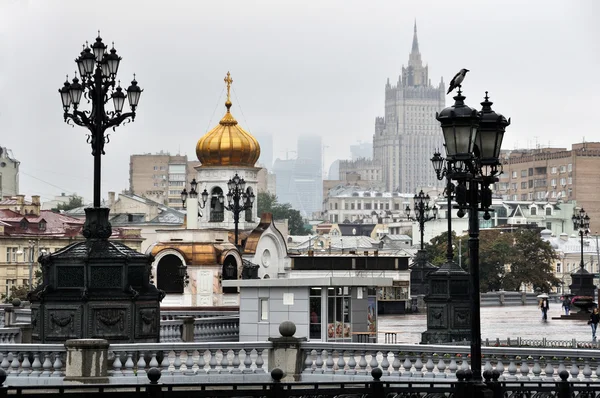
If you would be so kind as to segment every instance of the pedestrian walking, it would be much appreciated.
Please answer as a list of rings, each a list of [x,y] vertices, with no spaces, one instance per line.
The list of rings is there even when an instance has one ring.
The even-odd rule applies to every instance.
[[[597,326],[600,321],[600,314],[597,307],[595,308],[594,308],[592,313],[588,322],[591,326],[592,332],[592,336],[593,340],[596,340],[596,334]]]
[[[562,307],[563,307],[565,311],[565,315],[569,316],[571,302],[570,297],[564,297],[562,303]]]
[[[540,306],[542,313],[542,321],[546,322],[547,320],[547,313],[549,309],[549,305],[548,298],[542,298],[541,303],[540,301]]]

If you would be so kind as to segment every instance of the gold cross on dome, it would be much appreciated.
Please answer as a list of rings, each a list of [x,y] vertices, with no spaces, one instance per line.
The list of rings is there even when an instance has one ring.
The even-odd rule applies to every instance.
[[[230,90],[231,84],[233,81],[231,77],[230,76],[230,72],[228,71],[226,76],[224,79],[224,81],[227,85],[227,101],[230,102]]]

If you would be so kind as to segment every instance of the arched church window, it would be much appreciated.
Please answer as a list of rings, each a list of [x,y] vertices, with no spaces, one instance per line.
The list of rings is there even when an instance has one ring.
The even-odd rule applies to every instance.
[[[226,257],[222,267],[222,280],[238,280],[238,265],[236,260],[234,256],[230,255]],[[237,287],[223,287],[223,293],[232,294],[237,294],[238,292]]]
[[[252,188],[249,186],[246,190],[246,200],[245,205],[249,206],[248,207],[245,211],[245,221],[248,222],[254,222],[252,213],[253,212],[252,208],[252,204],[250,202],[250,197],[253,192]]]
[[[224,198],[222,189],[219,187],[214,187],[211,192],[210,206],[210,222],[224,222]]]
[[[182,294],[184,290],[183,280],[179,274],[179,268],[182,264],[181,259],[175,255],[171,254],[165,256],[158,262],[157,269],[157,288],[163,290],[168,294]]]

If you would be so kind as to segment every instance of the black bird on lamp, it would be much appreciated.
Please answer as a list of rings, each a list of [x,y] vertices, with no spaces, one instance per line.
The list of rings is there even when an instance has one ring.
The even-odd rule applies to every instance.
[[[463,68],[454,76],[450,83],[447,93],[448,94],[457,87],[460,89],[462,81],[463,81],[465,77],[467,72],[470,70]]]

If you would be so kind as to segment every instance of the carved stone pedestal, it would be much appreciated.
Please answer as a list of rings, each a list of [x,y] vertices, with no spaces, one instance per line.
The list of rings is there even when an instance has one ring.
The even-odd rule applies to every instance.
[[[62,342],[71,339],[104,339],[111,343],[142,342],[159,342],[160,309],[159,304],[164,296],[150,281],[152,257],[138,252],[120,243],[107,240],[112,233],[108,218],[109,208],[87,208],[83,232],[86,241],[73,243],[54,253],[44,255],[39,258],[43,273],[43,283],[28,295],[32,305],[32,339],[34,343]]]

